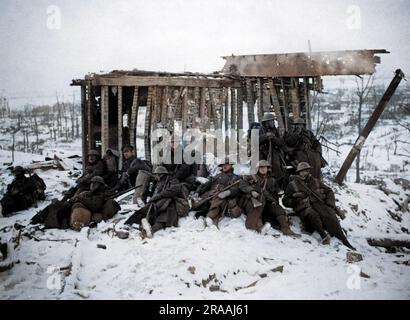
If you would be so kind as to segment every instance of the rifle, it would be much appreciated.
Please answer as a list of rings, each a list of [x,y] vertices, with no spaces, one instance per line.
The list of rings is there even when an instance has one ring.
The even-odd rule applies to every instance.
[[[126,190],[115,193],[107,197],[107,199],[114,199],[119,197],[124,194],[128,193],[128,192],[140,187],[144,185],[141,185],[143,184],[139,185],[126,189]]]
[[[309,195],[312,195],[323,204],[327,206],[328,206],[318,194],[309,188],[303,183],[302,182],[297,184],[300,186],[302,186],[303,189],[308,192]],[[337,207],[335,205],[334,209],[336,213],[342,220],[345,218],[345,214]]]
[[[240,179],[238,179],[238,180],[231,184],[221,190],[219,190],[212,195],[193,204],[191,209],[195,209],[202,205],[204,203],[211,200],[216,197],[219,193],[225,191],[229,189],[233,186],[237,184],[242,180]]]

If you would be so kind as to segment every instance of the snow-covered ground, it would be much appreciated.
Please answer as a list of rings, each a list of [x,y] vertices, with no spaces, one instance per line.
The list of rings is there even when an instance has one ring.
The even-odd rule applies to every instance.
[[[347,231],[349,240],[363,257],[363,261],[348,263],[346,257],[349,250],[334,238],[329,246],[319,245],[319,235],[303,234],[301,239],[286,237],[272,228],[265,236],[245,229],[243,216],[237,219],[226,218],[220,222],[220,229],[205,228],[203,219],[195,219],[192,212],[188,217],[181,219],[179,227],[158,232],[152,239],[141,239],[137,230],[131,228],[129,239],[122,240],[115,235],[131,212],[130,200],[124,199],[122,211],[109,221],[101,223],[94,229],[85,228],[80,232],[65,230],[34,231],[35,239],[23,236],[15,253],[16,264],[11,270],[0,273],[0,299],[283,299],[410,299],[410,250],[401,249],[387,253],[386,249],[368,246],[366,238],[377,238],[410,239],[410,212],[397,207],[410,193],[408,187],[396,178],[409,178],[409,172],[383,172],[389,165],[378,165],[378,171],[364,171],[361,176],[383,179],[385,184],[376,183],[372,185],[353,183],[354,170],[349,174],[347,186],[340,187],[326,180],[334,188],[339,205],[346,213],[346,219],[341,222],[343,228]],[[33,215],[48,204],[52,198],[61,198],[61,192],[75,183],[67,171],[36,171],[47,182],[47,200],[39,203],[37,208],[24,211],[11,217],[0,219],[0,230],[17,222],[25,225]],[[13,179],[10,173],[2,164],[10,162],[10,151],[0,150],[0,191]],[[47,155],[52,157],[54,152],[62,156],[80,153],[81,143],[76,143],[48,150]],[[16,153],[16,165],[44,159],[44,155]],[[327,171],[332,172],[348,152],[348,147],[339,158],[330,155],[332,167]],[[369,148],[383,133],[383,127],[378,127],[368,140]],[[375,165],[384,162],[382,151],[367,160]],[[299,218],[292,217],[293,229],[302,233]],[[10,231],[4,230],[0,235],[5,238],[10,237]],[[403,140],[409,140],[408,134],[403,132]],[[393,158],[396,164],[404,159]]]

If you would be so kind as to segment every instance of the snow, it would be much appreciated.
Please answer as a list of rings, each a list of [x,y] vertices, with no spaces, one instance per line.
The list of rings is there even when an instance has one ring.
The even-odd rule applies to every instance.
[[[354,169],[349,172],[347,184],[341,187],[332,183],[328,176],[333,175],[351,147],[342,146],[340,156],[331,153],[327,154],[331,167],[326,169],[327,175],[325,180],[335,191],[339,207],[347,212],[341,224],[348,234],[348,239],[363,257],[362,261],[351,263],[346,262],[347,248],[334,238],[329,246],[319,245],[319,234],[308,235],[302,232],[299,218],[292,216],[292,229],[303,235],[298,239],[284,236],[277,230],[271,228],[265,236],[244,228],[244,215],[237,219],[224,218],[218,227],[206,227],[203,218],[195,219],[193,212],[180,220],[178,228],[170,228],[156,233],[152,239],[141,239],[137,230],[131,227],[129,239],[119,239],[114,232],[126,228],[123,223],[136,207],[128,197],[121,201],[122,211],[111,220],[101,223],[94,229],[85,228],[80,232],[69,230],[32,231],[38,241],[23,236],[15,252],[16,264],[11,270],[0,273],[0,299],[239,299],[410,299],[410,250],[404,249],[388,254],[385,249],[369,246],[366,238],[410,239],[410,212],[398,210],[397,202],[402,202],[410,193],[403,185],[394,182],[395,178],[409,179],[409,172],[391,171],[391,163],[402,166],[403,157],[390,154],[390,163],[383,149],[376,147],[367,160],[369,165],[362,173],[362,178],[383,180],[384,184],[358,184],[353,182]],[[38,206],[7,218],[0,218],[0,230],[15,223],[26,225],[33,215],[50,203],[52,198],[61,198],[61,192],[75,184],[68,171],[36,170],[48,185],[46,201],[39,202]],[[44,156],[81,154],[81,142],[63,144],[45,147],[45,154],[39,155],[15,152],[15,165],[44,160]],[[388,133],[392,126],[377,127],[366,143],[367,149],[392,138]],[[0,195],[12,179],[11,172],[1,165],[0,174]],[[0,164],[11,162],[10,151],[0,150]],[[11,232],[0,232],[2,239],[11,238]],[[354,141],[355,134],[351,133],[342,139]],[[409,141],[408,133],[399,131],[403,139]],[[360,277],[360,271],[371,277]]]

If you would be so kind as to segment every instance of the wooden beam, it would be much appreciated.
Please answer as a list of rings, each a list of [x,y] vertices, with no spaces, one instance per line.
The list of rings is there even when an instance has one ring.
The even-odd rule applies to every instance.
[[[88,144],[87,153],[89,152],[88,151],[94,148],[94,123],[93,119],[94,115],[93,108],[95,104],[94,97],[92,90],[92,87],[90,82],[88,82],[86,87],[87,111],[87,123],[88,131],[87,129],[88,135]]]
[[[281,83],[281,86],[283,98],[283,105],[284,119],[285,131],[287,132],[289,129],[289,121],[288,106],[289,108],[288,93],[286,85],[285,87],[285,82],[283,78],[280,79]]]
[[[264,113],[263,106],[263,83],[261,78],[258,78],[257,81],[257,105],[258,121],[261,122]]]
[[[88,152],[88,141],[89,137],[88,128],[88,114],[87,110],[86,91],[87,90],[86,86],[82,85],[81,88],[81,108],[82,140],[82,160],[83,158],[82,165],[83,170],[84,172],[86,166],[86,162],[85,160],[87,156]]]
[[[130,145],[132,145],[135,149],[135,154],[137,154],[136,143],[136,136],[135,138],[136,132],[137,117],[138,105],[138,97],[139,89],[136,85],[134,88],[133,103],[131,108],[130,123],[129,131],[130,139]]]
[[[109,147],[109,91],[108,93],[109,87],[107,86],[102,86],[101,89],[101,154],[104,155],[106,151]]]
[[[182,92],[182,110],[181,108],[182,116],[182,133],[183,135],[186,129],[187,129],[188,109],[188,95],[189,91],[188,87],[185,87]]]
[[[119,85],[117,92],[118,97],[117,95],[118,101],[117,99],[118,107],[118,141],[119,161],[119,165],[120,169],[122,167],[123,157],[122,151],[123,141],[123,88]]]
[[[304,88],[304,97],[305,101],[306,119],[306,125],[308,130],[311,130],[312,127],[311,122],[311,111],[310,100],[309,83],[308,84],[309,80],[308,76],[303,78]]]
[[[343,181],[351,165],[356,157],[360,152],[365,142],[371,131],[382,114],[386,106],[396,90],[401,81],[405,76],[403,72],[399,69],[397,69],[394,77],[382,97],[359,136],[356,141],[350,152],[346,158],[335,179],[338,184],[342,184]]]
[[[278,97],[276,89],[273,83],[273,79],[269,80],[269,87],[270,95],[274,109],[274,112],[278,121],[279,129],[280,134],[283,135],[285,131],[285,127],[284,120],[282,116],[280,103]]]
[[[299,90],[299,83],[298,78],[292,78],[293,86],[292,84],[292,89],[290,90],[291,96],[291,105],[293,116],[294,120],[295,119],[300,117],[300,109]]]
[[[148,90],[148,95],[146,111],[145,124],[144,140],[145,154],[145,159],[147,160],[151,160],[151,134],[150,136],[151,130],[151,126],[152,106],[152,101],[153,87],[149,87]]]
[[[211,88],[234,87],[240,87],[240,81],[228,79],[205,79],[180,78],[168,77],[152,77],[130,76],[124,76],[117,77],[95,76],[91,79],[93,85],[100,86],[106,85],[109,86],[116,86],[120,85],[123,86],[169,86],[192,87],[206,87]]]
[[[248,117],[249,127],[251,123],[255,121],[254,116],[254,108],[253,91],[252,84],[251,80],[247,79],[246,81],[247,99]]]
[[[236,129],[237,127],[236,121],[237,119],[237,102],[236,91],[234,88],[230,88],[230,105],[231,113],[230,128],[232,129]]]

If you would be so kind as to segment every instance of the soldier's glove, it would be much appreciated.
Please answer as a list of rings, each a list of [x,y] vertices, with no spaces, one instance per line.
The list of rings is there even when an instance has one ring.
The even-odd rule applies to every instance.
[[[255,191],[253,191],[252,190],[251,195],[253,198],[258,198],[259,197],[259,193]]]
[[[293,197],[296,198],[304,198],[305,196],[306,195],[302,192],[295,192],[294,194],[293,192]]]
[[[220,199],[224,199],[230,196],[231,195],[231,191],[230,190],[226,190],[226,191],[221,192],[218,194],[218,198]]]

